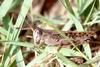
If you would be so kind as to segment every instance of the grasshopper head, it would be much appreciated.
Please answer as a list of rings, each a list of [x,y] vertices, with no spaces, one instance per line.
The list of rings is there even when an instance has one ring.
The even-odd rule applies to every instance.
[[[41,40],[42,32],[43,31],[39,28],[35,28],[37,29],[34,29],[33,33],[34,43],[39,44]]]

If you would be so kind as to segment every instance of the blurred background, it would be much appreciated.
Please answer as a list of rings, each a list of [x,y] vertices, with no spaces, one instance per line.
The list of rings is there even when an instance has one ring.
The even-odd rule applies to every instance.
[[[99,67],[100,65],[100,40],[100,0],[0,0],[0,67]],[[73,35],[73,32],[67,34],[70,34],[69,38],[71,38],[71,36],[74,36],[75,38],[72,37],[72,38],[76,43],[77,39],[76,41],[77,37],[79,40],[79,44],[82,44],[77,46],[70,44],[71,46],[67,48],[65,46],[63,47],[58,51],[57,48],[60,46],[47,46],[50,44],[43,43],[42,46],[39,47],[35,46],[33,34],[34,30],[34,25],[36,25],[41,29],[43,29],[47,31],[56,31],[58,33],[63,31],[67,32],[68,31],[76,31]],[[88,42],[89,41],[85,41],[85,38],[88,38],[89,36],[93,36],[92,40]],[[51,36],[50,34],[46,34],[46,36]],[[89,33],[89,31],[92,31],[92,33]],[[62,35],[62,33],[61,33],[58,35]],[[43,40],[47,39],[44,35],[45,39]],[[84,41],[84,43],[81,42]]]

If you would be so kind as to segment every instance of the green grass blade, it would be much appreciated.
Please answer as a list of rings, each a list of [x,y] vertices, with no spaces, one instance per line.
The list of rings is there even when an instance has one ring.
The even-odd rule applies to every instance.
[[[72,21],[75,25],[78,31],[83,31],[83,28],[80,22],[76,16],[73,10],[71,5],[70,4],[69,0],[59,0],[66,8],[69,12],[69,16]],[[64,4],[64,2],[65,2],[65,3]]]
[[[90,60],[92,57],[91,51],[90,47],[88,43],[84,43],[83,46],[85,53]]]
[[[43,60],[48,54],[47,52],[43,52],[43,53],[38,56],[38,57],[34,59],[30,62],[28,63],[26,67],[32,67],[32,65],[36,64],[40,64]]]
[[[65,48],[61,48],[59,51],[59,53],[60,53],[64,56],[81,56],[82,57],[82,55],[80,53],[80,52],[70,49]]]
[[[85,0],[77,0],[77,4],[76,4],[78,8],[81,8],[81,6],[84,1]]]
[[[89,44],[86,44],[86,42],[83,46],[85,53],[90,60],[92,57],[91,50]],[[92,3],[92,7],[84,23],[85,25],[87,23],[90,18],[91,15],[93,11],[94,5],[96,1],[97,0],[95,0],[93,4]]]
[[[95,0],[89,13],[85,21],[84,20],[84,24],[86,24],[90,18],[93,11],[96,0]]]
[[[15,67],[16,65],[16,61],[15,59],[12,63],[12,64],[9,65],[9,67]]]
[[[24,20],[28,11],[31,6],[32,0],[24,0],[20,13],[16,22],[15,26],[19,28],[23,25]],[[14,53],[13,52],[17,47],[18,46],[13,46],[11,45],[8,49],[8,53],[7,51],[4,55],[3,64],[3,66],[6,66],[4,67],[8,66],[10,59],[9,54],[10,56]],[[13,31],[12,35],[12,39],[9,40],[13,41],[18,41],[18,36],[20,32],[20,29],[18,29],[14,28]],[[23,60],[22,62],[18,63],[19,66],[23,65],[25,66],[25,64]],[[20,50],[19,48],[20,54],[22,54],[22,52]],[[16,58],[16,61],[18,61],[20,60]],[[22,60],[23,58],[23,56],[21,55]],[[30,4],[29,5],[29,3],[30,3]],[[18,56],[18,55],[17,54],[17,56]],[[20,57],[19,56],[19,58],[20,58]],[[24,66],[22,66],[22,67],[23,67]]]
[[[99,61],[100,61],[100,53],[98,51],[98,54],[83,64],[88,64],[95,63]]]
[[[59,2],[61,2],[66,9],[67,11],[68,9],[69,13],[75,16],[75,14],[69,1],[70,0],[59,0]]]
[[[25,63],[24,60],[21,49],[18,47],[17,50],[18,50],[16,54],[16,62],[18,67],[25,67]]]
[[[11,56],[15,48],[15,46],[10,46],[8,50],[7,48],[7,50],[4,54],[2,62],[2,67],[8,67],[10,59]]]
[[[66,31],[70,30],[72,26],[74,23],[75,22],[72,22],[71,20],[67,22],[64,26],[62,30],[65,31]]]
[[[19,46],[21,46],[30,48],[34,48],[33,44],[34,45],[35,44],[26,42],[21,42],[9,41],[0,41],[0,43],[6,43],[8,45],[16,46],[14,45]]]
[[[62,54],[58,53],[55,55],[59,58],[58,59],[60,62],[68,67],[80,67],[78,65],[71,61],[67,58],[65,58]]]
[[[78,32],[79,31],[84,31],[83,27],[81,23],[78,19],[79,18],[74,17],[76,16],[70,15],[70,18],[75,25],[75,26]]]
[[[84,0],[84,2],[83,0],[79,9],[80,16],[83,12],[84,14],[84,12],[93,1],[94,0]]]
[[[6,36],[8,35],[6,34],[7,32],[7,30],[2,27],[0,27],[0,33]]]
[[[13,2],[13,0],[4,0],[0,7],[0,20],[2,20],[2,19],[6,14],[9,10]]]
[[[24,21],[25,20],[26,15],[28,13],[28,11],[32,4],[32,0],[24,0],[22,7],[15,25],[16,27],[22,27]],[[20,61],[20,58],[22,60],[23,58],[21,50],[19,49],[18,51],[19,51],[16,55],[17,58],[16,58],[16,61]],[[14,34],[16,35],[14,37],[16,37],[14,38],[16,42],[16,40],[19,40],[17,39],[18,35],[19,35],[20,31],[15,29]],[[17,63],[18,67],[25,67],[25,64],[24,61],[21,61],[21,62]],[[20,57],[19,54],[21,55]],[[16,32],[16,33],[15,33]],[[16,38],[16,39],[15,38]]]

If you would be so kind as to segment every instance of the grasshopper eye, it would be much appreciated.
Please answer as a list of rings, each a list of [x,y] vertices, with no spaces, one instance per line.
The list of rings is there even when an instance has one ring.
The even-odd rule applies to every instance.
[[[43,32],[37,29],[36,28],[33,32],[33,38],[35,43],[39,44],[41,39],[42,33]]]
[[[93,37],[94,37],[95,40],[97,37],[96,33]]]

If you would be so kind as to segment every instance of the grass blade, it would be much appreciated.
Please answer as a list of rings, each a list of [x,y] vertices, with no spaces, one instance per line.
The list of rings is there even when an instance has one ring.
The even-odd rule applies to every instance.
[[[66,58],[61,54],[59,53],[55,54],[57,55],[58,59],[60,62],[68,67],[80,67],[78,65]]]
[[[84,12],[88,7],[94,0],[85,0],[87,1],[82,1],[81,5],[79,9],[80,16],[83,12],[84,14]]]
[[[13,2],[13,0],[4,0],[0,7],[0,20],[2,20],[2,19],[6,14],[9,10]]]
[[[66,9],[67,11],[68,9],[69,13],[75,16],[75,14],[69,1],[70,0],[59,0],[63,5]]]
[[[36,59],[34,59],[30,62],[28,63],[26,67],[32,67],[32,65],[36,64],[40,64],[42,61],[48,54],[47,52],[43,52],[43,53],[39,55]]]
[[[24,0],[22,7],[17,20],[15,26],[19,28],[23,25],[24,20],[28,11],[31,6],[32,2],[32,0]],[[13,52],[17,47],[18,46],[13,46],[11,45],[8,49],[8,53],[7,51],[4,55],[3,62],[3,67],[5,66],[6,67],[8,66],[10,59],[9,55],[12,56]],[[12,35],[12,39],[10,40],[14,41],[18,41],[18,37],[20,32],[20,29],[18,29],[14,28],[13,31]],[[24,67],[22,66],[20,65],[24,65],[25,67],[25,64],[23,60],[22,62],[17,64],[19,66]],[[19,48],[19,52],[18,55],[19,53],[22,54],[22,53]],[[16,61],[20,61],[17,57],[16,60]],[[23,59],[23,56],[21,55],[21,59]],[[16,56],[18,56],[20,58],[17,54]],[[29,5],[29,3],[30,3],[30,4]]]
[[[81,56],[82,57],[82,55],[80,53],[80,52],[70,49],[65,48],[61,48],[59,51],[59,53],[60,53],[64,56]]]

